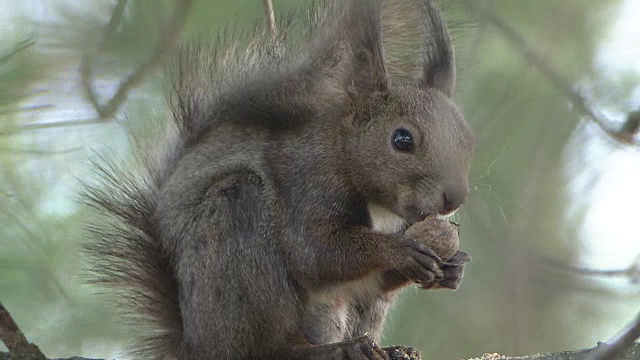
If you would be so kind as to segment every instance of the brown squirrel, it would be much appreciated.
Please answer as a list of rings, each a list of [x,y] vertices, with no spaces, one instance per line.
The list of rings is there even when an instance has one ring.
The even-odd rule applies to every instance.
[[[391,349],[378,346],[386,313],[398,290],[416,282],[424,287],[458,288],[468,255],[461,251],[445,262],[424,243],[403,234],[407,226],[439,214],[448,214],[460,207],[468,193],[468,172],[474,137],[452,100],[455,78],[454,51],[440,12],[432,0],[352,0],[327,2],[305,22],[306,37],[294,21],[280,25],[276,41],[258,31],[250,34],[243,45],[241,36],[211,45],[193,44],[180,50],[170,102],[173,110],[171,135],[161,143],[161,151],[137,148],[140,168],[130,172],[113,162],[101,166],[102,182],[87,191],[88,200],[105,214],[104,219],[89,226],[93,241],[87,246],[96,280],[115,289],[136,320],[151,326],[151,335],[135,347],[139,358],[196,360],[222,359],[389,359]]]

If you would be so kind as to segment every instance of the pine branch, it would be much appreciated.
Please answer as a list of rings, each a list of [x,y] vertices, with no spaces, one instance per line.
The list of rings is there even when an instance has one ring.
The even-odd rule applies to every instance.
[[[2,303],[0,301],[0,339],[6,346],[12,355],[12,359],[19,360],[42,360],[46,359],[45,357],[36,345],[29,343],[24,335]]]
[[[120,83],[114,95],[104,104],[99,103],[93,82],[92,70],[95,60],[96,53],[103,49],[107,41],[115,31],[122,18],[128,0],[119,0],[113,11],[110,19],[103,32],[99,47],[92,53],[87,53],[83,58],[80,70],[83,88],[85,95],[97,112],[101,120],[110,119],[115,115],[120,107],[127,99],[130,91],[141,83],[144,78],[157,67],[178,43],[180,34],[192,5],[192,0],[176,0],[173,15],[169,22],[163,27],[157,43],[151,56]]]
[[[177,45],[180,37],[181,31],[192,6],[193,0],[176,0],[173,15],[167,24],[163,26],[160,36],[153,52],[147,61],[140,65],[120,83],[114,95],[104,104],[100,104],[93,82],[93,70],[96,54],[103,50],[106,43],[116,30],[122,19],[128,0],[119,0],[113,10],[109,21],[105,27],[96,49],[91,52],[86,52],[81,61],[80,73],[83,91],[86,97],[98,114],[97,118],[29,124],[11,129],[0,131],[0,136],[8,136],[27,131],[65,127],[101,124],[113,118],[121,106],[127,99],[131,90],[139,85],[147,75],[157,68]]]
[[[640,144],[635,138],[640,126],[640,114],[636,112],[629,114],[627,121],[620,129],[615,129],[611,120],[590,103],[586,96],[582,93],[562,74],[557,70],[539,50],[534,47],[519,33],[493,12],[480,5],[474,0],[464,0],[465,4],[475,13],[498,29],[513,46],[518,49],[526,62],[535,67],[574,105],[576,109],[599,127],[606,134],[617,142],[629,145],[639,146]]]
[[[617,359],[626,351],[630,349],[638,338],[640,338],[640,312],[631,323],[619,334],[606,343],[602,343],[590,353],[586,360],[612,360]]]
[[[92,51],[87,51],[82,58],[80,71],[83,90],[87,99],[100,115],[102,116],[102,106],[99,102],[93,83],[92,76],[95,60],[97,53],[104,49],[105,45],[115,32],[123,17],[128,0],[119,0],[114,8],[109,21],[102,33],[101,38],[98,42],[98,46]]]
[[[11,112],[16,103],[30,96],[20,91],[15,91],[15,88],[21,88],[29,79],[22,73],[28,68],[28,64],[19,60],[19,55],[34,45],[34,41],[29,39],[18,42],[12,47],[10,51],[0,55],[0,115],[6,112]]]
[[[1,56],[0,57],[0,64],[2,64],[10,60],[10,58],[24,50],[34,45],[35,42],[33,40],[29,39],[30,40],[24,40],[15,45],[15,47],[8,53]]]
[[[75,126],[82,126],[100,124],[105,122],[99,118],[92,118],[90,119],[85,119],[69,120],[53,122],[43,123],[36,123],[24,125],[11,129],[0,132],[0,136],[8,136],[16,134],[21,132],[37,130],[57,128]]]
[[[73,147],[69,149],[61,150],[50,150],[30,149],[26,149],[10,148],[0,147],[0,154],[8,154],[14,156],[18,155],[33,156],[52,156],[68,154],[79,151],[83,147]]]

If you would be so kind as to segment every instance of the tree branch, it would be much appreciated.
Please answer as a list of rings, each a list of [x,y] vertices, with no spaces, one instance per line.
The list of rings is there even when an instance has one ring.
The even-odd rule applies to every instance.
[[[91,53],[86,53],[82,60],[80,69],[82,86],[86,97],[98,113],[101,120],[112,118],[120,107],[126,100],[130,91],[141,83],[144,77],[160,64],[167,55],[175,46],[179,40],[180,30],[183,26],[192,5],[192,0],[176,0],[173,16],[167,25],[163,26],[159,39],[151,56],[120,83],[114,95],[103,105],[99,103],[93,82],[92,75],[95,56],[105,46],[107,41],[113,34],[121,21],[127,4],[127,0],[119,0],[113,11],[109,22],[105,27],[102,37],[96,50]]]
[[[78,151],[83,148],[79,146],[77,147],[73,147],[69,149],[61,150],[48,150],[32,149],[28,149],[10,148],[0,147],[0,154],[20,155],[31,156],[52,156],[68,154]]]
[[[0,339],[6,346],[12,355],[12,359],[19,360],[27,360],[46,359],[45,357],[36,345],[29,343],[28,341],[11,316],[2,303],[0,301]]]
[[[92,80],[93,69],[97,53],[104,49],[105,45],[115,32],[122,19],[128,0],[119,0],[113,10],[109,21],[102,33],[101,37],[96,48],[91,51],[86,51],[82,59],[80,70],[82,87],[86,98],[102,117],[101,111],[102,105],[100,105]]]
[[[0,136],[8,136],[16,134],[22,132],[35,130],[56,128],[74,126],[80,126],[100,124],[105,122],[98,118],[91,119],[82,119],[66,121],[62,121],[43,123],[37,123],[29,124],[18,127],[0,132]]]
[[[614,337],[606,343],[602,343],[590,353],[586,360],[610,360],[617,359],[620,355],[633,346],[635,342],[640,336],[640,312],[631,323],[619,334]]]
[[[602,269],[592,268],[570,264],[545,256],[538,256],[538,262],[551,268],[571,273],[571,275],[578,276],[590,276],[613,277],[629,278],[632,284],[637,284],[640,280],[640,256],[637,257],[632,264],[625,268],[617,269]]]
[[[511,44],[520,51],[524,60],[531,65],[537,68],[560,92],[564,94],[580,113],[589,118],[609,136],[616,141],[624,144],[637,146],[640,145],[635,138],[640,126],[640,114],[636,112],[630,114],[625,124],[619,129],[614,129],[612,125],[614,123],[601,112],[590,104],[586,96],[579,91],[575,86],[550,64],[547,58],[538,50],[531,45],[523,36],[518,33],[503,20],[491,11],[480,5],[474,0],[464,0],[465,4],[475,13],[496,27]]]
[[[192,5],[192,0],[176,0],[173,16],[169,22],[163,27],[154,51],[147,61],[142,64],[121,82],[113,96],[104,104],[100,104],[93,82],[93,69],[95,61],[95,55],[103,49],[108,39],[113,35],[122,19],[128,0],[119,0],[112,12],[109,22],[105,27],[97,47],[91,52],[86,52],[81,61],[80,71],[83,93],[99,115],[97,118],[54,122],[29,124],[0,132],[0,136],[7,136],[26,131],[72,126],[78,126],[100,124],[114,116],[120,107],[127,99],[130,91],[137,86],[152,71],[161,64],[164,59],[177,44],[181,31]]]

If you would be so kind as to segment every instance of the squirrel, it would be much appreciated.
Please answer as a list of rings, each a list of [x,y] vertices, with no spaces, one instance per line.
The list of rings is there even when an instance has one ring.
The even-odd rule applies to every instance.
[[[151,334],[134,347],[136,358],[195,360],[214,359],[390,359],[392,349],[379,346],[384,319],[399,290],[415,283],[425,288],[458,288],[469,256],[460,250],[449,259],[442,259],[426,243],[404,233],[407,226],[458,210],[468,194],[468,173],[474,145],[473,134],[453,100],[455,68],[453,44],[437,5],[431,0],[353,0],[325,2],[301,26],[293,20],[281,25],[274,40],[267,31],[257,31],[208,44],[201,40],[181,48],[173,72],[175,78],[169,100],[172,109],[168,135],[154,147],[135,147],[138,167],[131,171],[116,160],[100,165],[101,181],[88,187],[85,198],[105,216],[87,226],[92,240],[86,245],[94,280],[114,289],[135,320],[151,328]]]

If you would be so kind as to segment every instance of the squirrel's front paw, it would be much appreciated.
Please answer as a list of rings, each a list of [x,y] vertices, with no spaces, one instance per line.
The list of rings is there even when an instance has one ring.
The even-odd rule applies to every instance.
[[[363,336],[344,343],[344,349],[346,353],[345,360],[391,360],[388,354],[377,344],[367,336]]]
[[[458,251],[454,256],[442,263],[441,267],[443,274],[443,278],[434,282],[431,286],[422,286],[426,289],[443,288],[455,290],[460,286],[464,273],[464,264],[471,261],[471,257],[464,251]]]
[[[391,347],[387,347],[383,348],[389,356],[391,360],[421,360],[420,352],[416,349],[412,347],[402,346],[395,346]]]
[[[426,287],[433,285],[435,280],[443,279],[444,275],[441,269],[442,260],[430,247],[407,236],[401,236],[400,239],[402,250],[395,268],[406,277]]]
[[[457,224],[447,221],[438,219],[433,217],[430,217],[409,227],[405,232],[405,236],[415,239],[416,242],[430,249],[432,255],[439,259],[443,259],[443,261],[438,261],[438,271],[432,271],[436,276],[431,282],[419,282],[423,288],[427,289],[438,288],[444,288],[455,289],[459,287],[464,271],[464,264],[472,260],[466,252],[458,251],[459,247],[459,230]],[[411,277],[415,282],[415,278]]]

